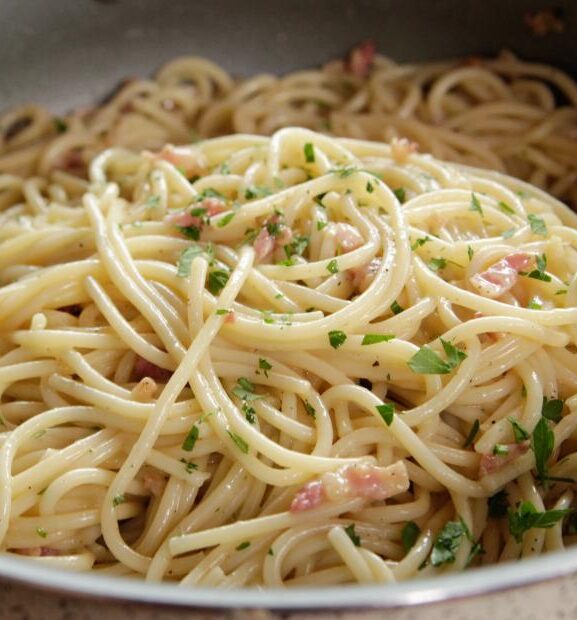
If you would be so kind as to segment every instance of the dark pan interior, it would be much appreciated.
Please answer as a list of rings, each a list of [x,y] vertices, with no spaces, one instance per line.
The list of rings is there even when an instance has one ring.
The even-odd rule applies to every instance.
[[[247,75],[262,71],[278,73],[316,65],[343,53],[361,39],[375,39],[380,51],[396,59],[406,61],[495,53],[506,46],[529,59],[550,62],[577,74],[577,1],[560,0],[548,5],[547,1],[499,0],[215,0],[0,0],[0,109],[26,101],[37,101],[59,112],[102,98],[121,79],[128,76],[146,76],[168,59],[183,54],[207,56],[236,74]],[[523,16],[527,10],[556,7],[564,13],[565,33],[538,38],[525,26]]]

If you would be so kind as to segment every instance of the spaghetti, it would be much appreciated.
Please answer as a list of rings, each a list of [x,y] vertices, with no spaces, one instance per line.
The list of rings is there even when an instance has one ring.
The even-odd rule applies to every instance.
[[[55,118],[37,105],[21,106],[0,117],[0,173],[42,177],[41,185],[53,177],[58,184],[65,178],[79,185],[78,177],[85,179],[87,165],[98,152],[115,145],[138,150],[160,148],[164,143],[187,144],[193,139],[236,133],[269,134],[285,126],[301,126],[338,136],[389,142],[394,137],[404,137],[418,143],[422,151],[431,153],[437,158],[502,171],[525,180],[572,204],[577,204],[577,86],[571,78],[557,68],[524,61],[507,52],[494,59],[473,58],[433,63],[400,64],[377,54],[369,42],[353,50],[346,61],[332,61],[321,69],[294,72],[281,78],[270,75],[259,75],[244,79],[233,79],[224,69],[202,58],[179,58],[165,65],[153,80],[128,80],[100,107],[76,110],[64,119]]]
[[[409,142],[395,139],[390,145],[329,137],[304,129],[288,128],[267,137],[236,135],[138,154],[117,147],[100,153],[91,164],[89,190],[80,198],[80,187],[61,176],[43,194],[36,179],[3,179],[12,203],[0,213],[0,384],[2,388],[0,466],[0,541],[4,553],[26,555],[51,566],[207,586],[283,586],[390,582],[530,556],[572,544],[576,452],[577,239],[575,214],[541,190],[501,174],[450,164],[414,153]]]

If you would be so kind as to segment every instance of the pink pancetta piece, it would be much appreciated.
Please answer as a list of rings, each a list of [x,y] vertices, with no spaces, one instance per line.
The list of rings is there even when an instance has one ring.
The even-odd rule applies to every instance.
[[[228,210],[224,201],[218,198],[212,197],[208,197],[197,203],[192,207],[176,212],[168,214],[164,220],[171,224],[182,227],[189,227],[194,226],[201,229],[203,225],[203,217],[212,217]],[[191,215],[190,209],[204,209],[205,212],[203,216],[197,215]]]
[[[358,77],[367,77],[374,62],[376,51],[375,43],[371,40],[366,40],[351,50],[346,65],[349,72]]]
[[[326,234],[334,236],[342,253],[346,253],[358,248],[364,244],[364,240],[362,236],[355,227],[347,223],[330,223],[326,228]]]
[[[255,256],[256,262],[262,262],[266,258],[272,255],[275,248],[275,238],[269,232],[266,226],[261,229],[261,230],[255,240],[254,244]]]
[[[290,512],[301,512],[318,507],[327,502],[344,501],[352,499],[363,499],[368,501],[383,500],[407,490],[410,482],[405,464],[400,461],[387,467],[380,467],[370,463],[362,463],[344,466],[334,472],[327,472],[318,479],[312,481],[303,486],[296,494],[290,506]]]
[[[288,244],[292,241],[292,230],[287,226],[281,222],[279,216],[275,215],[265,221],[262,228],[259,233],[254,242],[255,258],[257,263],[262,262],[266,259],[270,258],[276,247],[281,247]]]
[[[226,315],[224,319],[224,323],[229,324],[234,324],[236,321],[236,315],[234,311],[229,311]]]
[[[504,257],[483,272],[475,274],[469,279],[472,286],[483,296],[490,298],[497,298],[510,290],[514,287],[518,280],[519,272],[527,270],[534,259],[534,255],[527,253],[514,253]]]
[[[133,371],[133,376],[136,381],[140,381],[143,377],[149,377],[157,382],[164,383],[168,382],[168,381],[172,375],[172,371],[167,370],[160,367],[137,355]]]
[[[362,293],[368,288],[373,281],[377,272],[378,272],[381,266],[381,259],[375,258],[368,263],[360,267],[350,269],[349,272],[352,277],[352,282],[355,289]]]
[[[187,177],[199,176],[205,171],[205,162],[201,153],[195,148],[184,146],[177,147],[172,145],[165,145],[160,152],[156,154],[157,157],[169,162],[181,170]]]
[[[480,461],[479,474],[480,477],[494,473],[506,465],[514,461],[525,453],[526,453],[529,448],[528,442],[521,442],[523,443],[505,444],[504,445],[507,449],[507,453],[495,455],[493,454],[483,454]]]

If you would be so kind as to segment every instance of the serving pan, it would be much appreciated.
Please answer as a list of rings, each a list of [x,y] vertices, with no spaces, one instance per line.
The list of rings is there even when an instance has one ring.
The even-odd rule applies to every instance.
[[[176,55],[200,55],[213,59],[235,74],[248,75],[258,72],[280,73],[319,64],[339,56],[362,39],[373,38],[380,52],[402,61],[430,60],[476,54],[494,54],[507,47],[524,58],[551,63],[577,75],[577,4],[572,0],[556,1],[553,7],[561,12],[565,30],[539,39],[524,25],[526,11],[545,8],[543,1],[403,0],[254,0],[245,2],[233,0],[0,0],[0,110],[23,102],[36,101],[59,113],[99,100],[126,76],[145,76]],[[30,562],[0,557],[0,577],[37,587],[84,596],[209,609],[265,609],[274,614],[339,611],[360,618],[359,609],[369,616],[379,609],[445,601],[447,617],[458,617],[461,597],[480,596],[484,604],[494,592],[522,586],[521,617],[507,596],[494,595],[496,618],[529,617],[529,603],[550,594],[550,612],[566,613],[577,606],[577,588],[567,586],[577,580],[577,549],[512,564],[474,570],[464,574],[384,586],[361,586],[317,589],[216,591],[204,588],[192,589],[54,571]],[[431,618],[432,611],[423,607],[412,610],[410,618]]]

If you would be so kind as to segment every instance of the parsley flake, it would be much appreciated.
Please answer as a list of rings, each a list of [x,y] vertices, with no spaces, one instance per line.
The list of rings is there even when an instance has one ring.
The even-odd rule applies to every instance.
[[[390,334],[365,334],[362,340],[361,345],[365,346],[390,341],[396,337]]]
[[[265,377],[268,377],[268,371],[272,369],[272,366],[267,360],[263,358],[259,358],[259,369],[263,370],[264,372]]]
[[[543,218],[534,214],[529,214],[528,219],[532,232],[537,235],[543,236],[547,236],[547,227],[545,222]]]
[[[471,193],[471,200],[469,210],[471,211],[478,212],[482,218],[484,215],[481,204],[478,198],[475,193]]]
[[[331,348],[337,349],[345,343],[347,336],[343,331],[337,330],[333,330],[328,332],[328,336]]]
[[[399,314],[405,310],[402,306],[400,306],[396,300],[391,304],[390,309],[395,315]]]
[[[405,552],[408,552],[415,544],[421,532],[419,527],[414,521],[410,521],[405,524],[401,533],[401,541]]]
[[[329,273],[334,274],[338,273],[339,269],[338,264],[336,259],[333,259],[328,263],[326,268]]]
[[[355,524],[353,523],[348,526],[344,528],[344,530],[347,535],[356,547],[360,547],[361,545],[361,541],[360,537],[356,534],[355,529]]]
[[[568,509],[564,510],[547,510],[539,513],[531,501],[523,501],[516,511],[508,509],[509,529],[510,533],[518,543],[522,542],[522,539],[525,532],[533,528],[540,528],[545,529],[553,527],[559,521],[572,511]]]
[[[530,439],[530,435],[528,431],[514,418],[512,416],[508,416],[507,419],[512,427],[515,440],[517,444]]]
[[[383,419],[387,426],[391,425],[393,421],[395,411],[394,410],[394,405],[390,403],[384,403],[386,404],[376,406],[376,408],[382,419]]]
[[[463,445],[464,449],[472,445],[480,429],[480,423],[479,419],[476,419],[473,424],[469,433]]]
[[[241,437],[237,434],[227,430],[228,434],[236,445],[244,454],[248,454],[249,447],[247,442]]]
[[[229,277],[229,273],[223,270],[214,270],[209,273],[208,278],[207,286],[210,292],[215,295],[219,293],[225,286],[228,281]]]
[[[305,159],[307,163],[314,163],[315,161],[315,156],[314,147],[312,143],[306,143],[303,150],[304,152]]]
[[[196,424],[191,427],[189,432],[185,438],[181,446],[183,450],[188,452],[192,451],[199,436],[199,428]]]

